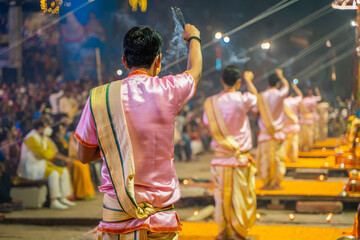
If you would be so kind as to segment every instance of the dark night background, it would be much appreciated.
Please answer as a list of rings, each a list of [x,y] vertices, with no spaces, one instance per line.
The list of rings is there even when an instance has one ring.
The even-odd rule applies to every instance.
[[[170,7],[177,6],[181,8],[184,14],[186,21],[198,27],[201,33],[203,44],[213,41],[215,32],[227,32],[255,17],[280,1],[276,0],[254,0],[250,1],[240,0],[223,1],[213,0],[198,0],[194,1],[184,0],[148,0],[147,12],[143,13],[139,10],[133,13],[127,0],[97,0],[77,11],[75,15],[81,24],[86,24],[89,17],[89,13],[93,12],[102,24],[106,32],[106,40],[101,47],[106,72],[111,75],[118,69],[125,69],[121,62],[122,44],[122,39],[127,30],[134,25],[149,25],[157,29],[162,35],[164,39],[163,54],[166,54],[174,27]],[[350,25],[350,21],[355,18],[355,11],[341,11],[332,9],[329,13],[290,33],[271,43],[271,49],[266,52],[260,48],[245,55],[250,59],[245,65],[243,61],[235,65],[255,71],[255,77],[261,77],[263,73],[272,69],[287,61],[291,60],[294,55],[304,50],[313,43],[342,26],[346,26],[342,32],[330,39],[332,47],[328,48],[324,41],[319,48],[290,65],[284,70],[286,77],[290,80],[297,77],[297,73],[310,66],[312,71],[354,47],[355,28]],[[331,0],[299,0],[299,1],[235,33],[230,36],[230,43],[222,45],[222,62],[227,61],[231,56],[239,53],[260,42],[265,41],[273,35],[323,7],[331,4]],[[332,100],[338,95],[344,98],[350,98],[352,77],[352,55],[348,56],[334,65],[336,74],[336,81],[331,80],[331,75],[334,68],[328,67],[311,76],[299,76],[300,88],[312,87],[318,85],[327,96],[328,100]],[[216,44],[203,51],[204,59],[204,72],[215,66],[215,51]],[[214,92],[220,91],[216,87],[221,72],[214,71],[203,76],[203,85],[212,86]],[[39,1],[25,1],[23,5],[23,17],[40,10]],[[64,1],[64,3],[71,2],[71,7],[61,6],[60,16],[86,2],[78,0]],[[186,61],[184,61],[162,73],[162,74],[179,72],[185,70]],[[8,9],[7,1],[0,1],[0,15],[6,18]],[[332,51],[331,55],[319,64],[314,64],[315,60],[328,53]],[[255,82],[259,88],[265,88],[265,80]],[[336,51],[332,50],[339,44],[344,45]]]

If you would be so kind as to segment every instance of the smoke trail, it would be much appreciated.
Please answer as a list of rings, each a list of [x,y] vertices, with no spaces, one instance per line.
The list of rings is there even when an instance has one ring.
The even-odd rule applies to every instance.
[[[174,25],[174,30],[172,34],[172,38],[169,43],[169,49],[165,50],[166,54],[163,58],[162,64],[167,65],[168,63],[186,55],[188,50],[187,47],[187,43],[183,40],[182,33],[183,29],[181,25],[176,19],[175,15],[173,13],[173,18],[175,26]],[[178,65],[178,70],[180,70],[180,68]]]
[[[132,17],[128,14],[126,12],[124,9],[120,9],[114,13],[115,20],[117,24],[125,28],[125,29],[129,29],[135,26],[137,26],[137,21]]]

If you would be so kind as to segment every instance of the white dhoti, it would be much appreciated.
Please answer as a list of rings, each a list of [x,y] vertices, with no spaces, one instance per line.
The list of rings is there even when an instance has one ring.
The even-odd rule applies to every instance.
[[[274,187],[279,186],[285,174],[286,170],[284,163],[285,158],[286,160],[284,145],[284,141],[274,140],[271,140],[258,143],[256,161],[258,172],[260,178],[263,182],[265,187],[273,188]]]
[[[296,162],[297,158],[298,160],[299,144],[299,133],[295,132],[297,133],[287,133],[286,136],[285,143],[284,141],[285,146],[285,150],[287,158],[290,159],[291,162]]]
[[[67,169],[65,168],[64,167],[60,174],[59,171],[54,170],[49,174],[48,179],[49,191],[50,197],[51,199],[58,198],[65,198],[71,195],[72,191],[69,173]]]
[[[301,151],[306,152],[311,151],[314,140],[313,133],[314,135],[313,125],[305,124],[301,124],[300,137],[300,149]]]
[[[328,136],[328,122],[320,122],[319,127],[319,140],[320,140],[324,141]]]
[[[255,175],[256,171],[255,166],[251,163],[250,167],[238,167],[216,166],[212,166],[211,170],[215,181],[215,189],[214,193],[215,205],[215,220],[219,225],[220,234],[226,232],[229,237],[234,232],[245,238],[250,228],[254,225],[256,213]]]
[[[319,130],[320,126],[319,121],[315,120],[314,121],[313,129],[314,133],[313,137],[314,135],[313,143],[317,140],[319,140],[320,136],[320,128]]]

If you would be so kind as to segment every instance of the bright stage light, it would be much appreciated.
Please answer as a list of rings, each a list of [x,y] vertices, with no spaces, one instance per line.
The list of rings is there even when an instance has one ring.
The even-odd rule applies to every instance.
[[[292,213],[289,214],[289,219],[292,220],[296,219],[295,218],[295,215]]]
[[[265,42],[261,44],[261,48],[265,50],[266,50],[270,49],[271,45],[269,42]]]
[[[326,219],[327,222],[330,222],[333,216],[333,213],[329,213]]]
[[[318,181],[324,181],[325,180],[325,176],[324,175],[320,175],[318,179],[320,180]]]
[[[351,21],[351,26],[356,27],[357,25],[356,21],[354,20]]]
[[[297,79],[293,79],[293,84],[297,85],[299,82],[299,80]]]
[[[261,216],[262,217],[260,213],[256,213],[256,218],[257,220],[261,220]]]
[[[331,78],[333,81],[337,81],[336,80],[337,77],[335,72],[333,72],[331,76]]]
[[[188,185],[189,183],[190,182],[186,179],[184,179],[183,182],[184,185]]]
[[[215,35],[215,38],[219,40],[220,39],[222,38],[222,33],[221,32],[217,32]]]
[[[199,215],[199,211],[197,210],[195,210],[193,214],[194,216],[198,216]]]
[[[223,40],[224,40],[225,43],[229,43],[230,42],[230,38],[227,36],[225,36]]]
[[[326,45],[329,49],[332,45],[330,40],[329,40],[326,41]]]
[[[123,73],[124,72],[120,69],[117,70],[117,75],[121,76]]]

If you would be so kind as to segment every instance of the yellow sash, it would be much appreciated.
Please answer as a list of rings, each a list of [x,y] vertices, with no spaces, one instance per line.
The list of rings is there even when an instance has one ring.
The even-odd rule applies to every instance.
[[[257,99],[258,103],[259,111],[264,123],[267,130],[270,135],[274,135],[276,133],[276,129],[274,125],[273,124],[273,120],[272,115],[270,109],[268,105],[264,99],[262,94],[257,94]]]
[[[307,108],[306,108],[302,102],[300,102],[299,107],[300,112],[302,113],[305,119],[312,119],[312,113],[309,112]]]
[[[209,123],[210,129],[215,140],[219,145],[228,150],[234,153],[233,156],[235,156],[241,163],[246,164],[249,158],[249,154],[245,154],[240,151],[240,145],[236,140],[233,135],[230,134],[224,120],[220,109],[218,103],[218,96],[214,96],[209,98],[205,101],[204,107]]]
[[[90,108],[94,121],[98,138],[99,145],[104,157],[111,180],[116,193],[118,203],[124,213],[130,218],[142,219],[147,217],[151,214],[155,212],[150,204],[137,204],[135,200],[134,185],[135,168],[132,147],[121,98],[121,81],[118,81],[92,89],[90,93]]]
[[[289,119],[291,119],[295,124],[299,122],[298,121],[297,114],[288,106],[284,103],[284,112]]]

